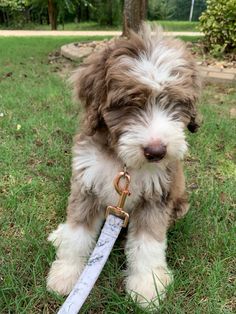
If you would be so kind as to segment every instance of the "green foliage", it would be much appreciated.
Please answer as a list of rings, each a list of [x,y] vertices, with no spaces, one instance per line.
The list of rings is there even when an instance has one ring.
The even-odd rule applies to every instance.
[[[204,41],[206,48],[212,52],[216,56],[225,52],[229,52],[236,48],[236,0],[207,0],[207,10],[201,15],[200,20],[200,30],[204,33],[205,37]]]
[[[175,3],[176,9],[173,16],[173,19],[178,20],[189,20],[190,11],[191,5],[191,0],[171,0]],[[195,21],[197,21],[203,10],[205,10],[206,6],[206,1],[204,0],[195,0],[194,3],[194,7],[192,20]]]
[[[29,4],[29,0],[1,0],[0,3],[0,23],[5,23],[8,27],[10,23],[11,25],[11,21],[14,21],[14,24],[20,26],[24,23],[22,22],[27,19],[27,16],[23,14],[26,10],[26,9]]]
[[[173,0],[166,0],[168,1],[162,0],[157,0],[159,1],[154,0],[150,0],[148,3],[148,19],[153,20],[167,20],[171,18],[173,16],[176,9],[176,8],[175,4]]]
[[[122,16],[121,1],[119,0],[112,0],[114,1],[106,0],[97,1],[97,3],[96,18],[99,24],[99,25],[103,25],[116,26],[120,24],[121,24]]]
[[[100,25],[116,26],[121,25],[122,17],[122,9],[123,1],[121,0],[54,0],[57,18],[57,22],[64,25],[65,22],[75,22],[92,21],[96,22]],[[0,24],[14,29],[23,28],[27,24],[37,23],[42,25],[43,24],[49,24],[48,11],[48,0],[0,0]]]
[[[21,9],[29,3],[29,1],[27,0],[1,0],[0,3],[0,8],[8,8],[12,10],[19,10]]]
[[[149,0],[148,3],[148,19],[153,20],[170,20],[168,19],[185,21],[189,19],[190,10],[191,4],[191,0]],[[197,21],[202,12],[206,7],[205,2],[207,1],[203,0],[195,0],[194,5],[193,16],[192,20]]]

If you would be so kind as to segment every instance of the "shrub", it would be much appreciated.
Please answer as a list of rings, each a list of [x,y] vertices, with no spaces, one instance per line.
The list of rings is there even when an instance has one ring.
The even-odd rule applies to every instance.
[[[176,9],[175,4],[171,3],[174,1],[168,0],[149,0],[148,3],[148,19],[151,20],[170,20],[173,15]]]
[[[207,49],[214,53],[215,52],[220,53],[233,51],[236,47],[236,0],[207,0],[207,8],[205,12],[201,15],[200,20],[200,29],[204,34],[204,42]]]
[[[121,24],[122,18],[121,0],[112,0],[114,1],[108,0],[101,0],[97,2],[95,14],[96,14],[96,19],[100,25],[103,25],[116,26]]]

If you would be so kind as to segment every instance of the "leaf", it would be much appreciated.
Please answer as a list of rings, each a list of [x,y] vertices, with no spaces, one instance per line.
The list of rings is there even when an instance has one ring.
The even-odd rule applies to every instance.
[[[13,72],[9,72],[5,74],[5,77],[11,77],[13,74]]]
[[[230,118],[232,119],[236,119],[236,107],[234,107],[230,109]]]
[[[227,200],[227,195],[223,192],[221,192],[220,195],[220,201],[223,205]]]

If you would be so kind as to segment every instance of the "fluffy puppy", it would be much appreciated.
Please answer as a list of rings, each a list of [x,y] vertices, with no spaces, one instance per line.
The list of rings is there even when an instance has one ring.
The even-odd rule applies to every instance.
[[[145,24],[138,34],[131,33],[129,39],[119,39],[102,51],[90,57],[77,71],[72,78],[77,98],[85,109],[82,132],[75,136],[73,151],[72,178],[66,223],[62,224],[48,237],[57,250],[57,256],[51,267],[47,280],[47,288],[64,295],[69,294],[79,276],[94,245],[104,218],[105,208],[109,205],[115,205],[118,197],[113,185],[113,178],[126,166],[131,176],[131,196],[127,198],[125,209],[130,215],[125,253],[127,258],[126,285],[127,292],[144,307],[151,301],[158,303],[159,299],[165,295],[165,288],[173,280],[166,261],[166,235],[168,227],[173,220],[182,216],[188,211],[188,205],[185,192],[185,184],[181,161],[187,149],[187,145],[184,131],[187,127],[192,133],[197,129],[195,104],[200,90],[199,76],[195,64],[184,43],[176,39],[164,38],[160,31],[153,31]]]

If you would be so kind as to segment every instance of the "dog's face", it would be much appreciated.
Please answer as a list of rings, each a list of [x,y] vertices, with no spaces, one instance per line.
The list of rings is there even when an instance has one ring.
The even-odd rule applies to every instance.
[[[138,168],[147,163],[157,163],[162,164],[171,160],[172,159],[181,159],[187,148],[184,131],[184,124],[180,119],[179,114],[170,112],[161,105],[161,101],[151,97],[142,108],[135,107],[135,104],[128,106],[124,109],[114,109],[106,112],[104,116],[105,121],[110,131],[115,137],[117,145],[116,146],[117,152],[122,161],[128,166]]]
[[[147,163],[157,163],[161,166],[169,161],[182,158],[187,148],[184,131],[186,127],[193,133],[197,128],[195,105],[200,87],[197,70],[191,57],[186,50],[185,46],[181,41],[164,39],[159,35],[151,37],[150,33],[144,28],[139,35],[132,34],[129,40],[122,39],[99,54],[90,58],[74,77],[77,96],[84,104],[86,111],[86,118],[85,131],[90,135],[105,129],[109,145],[112,146],[123,163],[132,168],[138,168]]]

